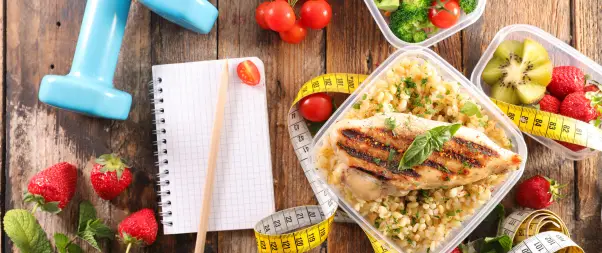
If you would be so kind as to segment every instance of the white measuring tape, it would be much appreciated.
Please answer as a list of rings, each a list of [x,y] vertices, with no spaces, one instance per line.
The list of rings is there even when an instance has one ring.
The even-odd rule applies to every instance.
[[[355,222],[343,212],[336,212],[338,207],[338,199],[325,183],[320,180],[315,167],[311,160],[312,146],[313,137],[305,121],[298,111],[297,103],[303,98],[309,95],[322,92],[333,92],[351,94],[367,76],[363,75],[338,73],[321,75],[304,84],[298,93],[288,114],[288,127],[290,139],[300,163],[318,201],[319,206],[303,206],[282,210],[264,218],[256,224],[254,229],[259,252],[265,253],[298,252],[305,252],[318,246],[325,241],[332,226],[332,221],[343,222]],[[560,252],[584,252],[569,237],[564,224],[557,215],[547,210],[515,212],[505,219],[500,234],[508,234],[517,245],[509,252],[524,253],[535,252],[540,253],[555,252],[560,249],[569,250]],[[396,252],[389,247],[386,242],[379,240],[366,233],[376,253]],[[522,231],[523,226],[529,227],[534,226],[532,230]],[[554,224],[563,229],[553,231]],[[527,219],[534,215],[534,219]]]

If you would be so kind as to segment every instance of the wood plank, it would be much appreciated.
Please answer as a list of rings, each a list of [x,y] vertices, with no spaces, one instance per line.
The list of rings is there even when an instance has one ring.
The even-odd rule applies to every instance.
[[[369,74],[395,50],[385,39],[363,1],[328,1],[332,5],[333,13],[332,20],[326,31],[326,69],[329,74],[337,72]],[[373,252],[372,247],[366,235],[357,224],[335,224],[329,236],[327,250],[332,253],[345,252]]]
[[[151,57],[150,61],[151,65],[188,62],[217,59],[217,29],[214,27],[212,31],[206,35],[198,34],[187,30],[172,23],[153,13],[151,16],[151,42],[150,46],[151,50]],[[160,228],[158,239],[150,248],[146,249],[149,252],[191,252],[194,250],[196,234],[168,235],[163,235]],[[218,233],[213,232],[207,234],[207,246],[205,252],[217,252],[218,244]],[[157,172],[157,167],[153,165],[148,167],[150,175]],[[139,134],[145,135],[152,140],[151,136],[146,131]],[[147,127],[152,127],[148,122],[140,122]],[[150,74],[150,65],[144,69]],[[217,0],[212,0],[211,3],[217,5]],[[149,107],[145,105],[140,106],[145,110]],[[143,92],[148,89],[139,89]],[[147,81],[151,79],[149,74]],[[151,144],[148,148],[154,148]],[[157,201],[153,197],[152,202]],[[152,192],[152,186],[149,190]],[[148,103],[147,99],[144,103]]]
[[[254,20],[254,10],[263,1],[231,0],[220,0],[220,6],[229,6],[221,9],[218,24],[218,32],[219,58],[257,56],[263,61],[265,68],[267,91],[269,122],[276,206],[277,210],[303,205],[316,204],[315,198],[307,181],[288,137],[287,121],[290,105],[301,85],[308,80],[324,72],[324,31],[308,31],[308,35],[302,43],[295,45],[282,42],[277,33],[261,29]],[[249,231],[219,232],[219,252],[256,252],[257,248],[253,233]]]
[[[109,133],[105,129],[110,125],[110,121],[93,118],[54,108],[39,102],[37,97],[40,80],[46,74],[65,74],[69,71],[86,1],[35,1],[29,2],[7,1],[7,38],[6,73],[7,147],[8,151],[6,168],[8,168],[5,193],[8,200],[5,204],[6,210],[17,208],[30,208],[31,206],[22,203],[22,191],[26,186],[31,176],[43,169],[60,161],[70,162],[82,168],[95,152],[103,153],[108,152]],[[91,199],[94,203],[93,192],[89,184],[84,184],[86,178],[84,173],[79,173],[77,192],[70,204],[59,215],[37,212],[35,215],[50,238],[56,231],[72,235],[76,229],[78,214],[78,203],[83,199]],[[4,238],[6,243],[3,248],[7,251],[15,250],[8,238]],[[108,218],[109,214],[103,212],[103,205],[98,204],[102,218]],[[84,252],[93,251],[91,247],[84,245]],[[102,247],[106,249],[108,242],[103,242]]]
[[[0,217],[3,217],[5,210],[5,198],[6,200],[5,191],[5,175],[4,171],[5,167],[5,157],[6,151],[5,138],[6,134],[5,130],[6,114],[4,110],[5,106],[6,96],[4,87],[5,85],[5,74],[0,75],[0,169],[2,172],[0,175]],[[5,25],[5,20],[4,11],[5,9],[4,2],[0,2],[0,67],[1,65],[4,73],[5,69],[4,65],[5,61],[5,57],[4,53],[6,41],[4,25]],[[4,222],[0,221],[0,230],[4,231],[3,228],[3,223]],[[2,248],[2,241],[0,238],[0,251]]]
[[[600,216],[600,190],[599,179],[602,167],[600,166],[602,157],[598,154],[597,156],[581,161],[576,162],[576,193],[575,224],[579,229],[573,234],[573,238],[577,238],[579,244],[583,247],[586,252],[590,252],[598,251],[602,245],[602,241],[598,235],[598,232],[601,225]],[[578,50],[599,64],[602,64],[602,15],[602,0],[573,0],[573,36],[572,45]]]

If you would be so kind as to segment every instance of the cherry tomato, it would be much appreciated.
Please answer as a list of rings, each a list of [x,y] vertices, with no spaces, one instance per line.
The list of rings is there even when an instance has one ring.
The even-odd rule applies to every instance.
[[[250,60],[246,60],[238,64],[237,69],[237,73],[238,77],[242,80],[242,82],[251,86],[255,86],[255,85],[259,84],[261,77],[258,69],[255,64],[251,61]]]
[[[268,10],[265,16],[265,20],[269,28],[277,32],[282,32],[290,30],[295,24],[296,18],[293,8],[285,1],[275,1],[270,4]]]
[[[265,16],[271,3],[270,1],[269,1],[261,3],[256,9],[255,12],[255,19],[258,25],[263,29],[269,29],[265,19]]]
[[[300,15],[302,24],[307,27],[314,29],[321,29],[327,26],[331,19],[332,15],[332,10],[330,5],[325,1],[306,1],[301,8]]]
[[[279,34],[281,39],[287,43],[296,44],[300,43],[306,36],[307,34],[307,29],[301,25],[299,21],[297,21],[293,27],[289,30],[284,32],[280,32]]]
[[[313,122],[322,122],[327,120],[330,116],[332,114],[333,108],[331,97],[324,93],[317,93],[308,96],[302,99],[299,103],[299,110],[301,115],[306,119]]]
[[[448,28],[456,24],[460,16],[461,10],[460,12],[460,7],[457,1],[451,0],[434,0],[428,14],[430,20],[436,27],[443,28]]]

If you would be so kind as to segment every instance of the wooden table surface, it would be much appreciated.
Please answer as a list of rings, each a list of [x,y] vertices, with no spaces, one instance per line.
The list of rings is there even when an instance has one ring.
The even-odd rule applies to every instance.
[[[276,33],[261,30],[254,20],[254,10],[260,0],[212,0],[220,9],[219,20],[210,35],[200,35],[187,31],[154,14],[137,2],[133,3],[114,81],[116,87],[133,94],[132,110],[127,121],[114,121],[92,118],[50,107],[38,101],[37,94],[41,78],[47,74],[65,74],[69,72],[86,0],[6,0],[1,2],[2,52],[0,59],[4,70],[0,85],[2,120],[0,127],[1,203],[2,213],[14,208],[23,208],[22,195],[30,176],[50,165],[62,161],[74,162],[81,170],[77,192],[71,204],[57,216],[39,212],[35,214],[47,234],[61,232],[73,235],[77,225],[77,203],[87,198],[95,205],[101,217],[113,228],[129,213],[145,207],[157,208],[154,184],[155,165],[150,105],[147,93],[147,83],[151,78],[151,65],[250,56],[262,58],[266,66],[272,159],[277,210],[316,202],[287,137],[286,114],[297,90],[304,82],[317,75],[332,72],[348,72],[368,74],[395,50],[383,37],[362,0],[330,0],[334,14],[330,25],[322,31],[311,31],[300,46],[283,43]],[[561,39],[598,63],[602,63],[602,0],[489,0],[484,15],[478,22],[434,46],[435,50],[459,70],[469,75],[480,56],[498,30],[507,25],[521,23],[536,25]],[[596,157],[576,162],[567,160],[526,136],[529,150],[528,163],[523,179],[538,173],[552,177],[569,186],[564,189],[565,198],[549,208],[562,216],[575,240],[588,252],[600,252],[602,247],[599,185],[600,159]],[[110,202],[99,199],[87,183],[89,171],[84,168],[91,157],[114,151],[130,159],[135,169],[133,182],[127,192]],[[314,252],[372,252],[367,238],[357,226],[336,224],[326,244]],[[212,252],[257,252],[252,230],[213,233],[207,235]],[[194,246],[195,234],[161,236],[153,245],[136,252],[190,252]],[[115,240],[105,241],[101,245],[108,252],[123,252],[125,247]],[[4,234],[2,241],[3,252],[11,252],[13,245]],[[503,203],[510,209],[514,204],[511,192]]]

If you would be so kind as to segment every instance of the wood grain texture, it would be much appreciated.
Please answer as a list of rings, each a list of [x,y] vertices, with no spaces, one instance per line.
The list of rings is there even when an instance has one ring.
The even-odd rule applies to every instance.
[[[5,181],[5,177],[3,172],[5,171],[5,155],[6,151],[5,138],[6,135],[4,122],[6,122],[5,103],[6,100],[4,98],[6,97],[5,90],[5,76],[3,73],[0,77],[0,146],[0,169],[3,171],[0,174],[0,217],[3,217],[5,212],[5,201],[6,197],[4,193]],[[5,11],[4,0],[0,4],[0,66],[5,70],[4,64],[5,62],[5,54],[4,56],[5,48],[5,24],[4,9]],[[0,230],[4,231],[3,230],[3,222],[4,221],[0,220]],[[0,252],[2,249],[2,240],[0,237]]]
[[[331,22],[326,30],[326,67],[327,73],[355,73],[368,74],[375,70],[395,49],[385,39],[369,12],[363,1],[339,1],[329,1],[334,11]],[[362,229],[356,224],[335,224],[329,235],[327,249],[329,253],[358,252],[373,252],[372,246]]]
[[[277,33],[260,29],[254,21],[254,9],[262,0],[212,0],[220,10],[218,22],[209,35],[200,35],[186,30],[154,14],[135,0],[131,9],[114,82],[117,87],[133,94],[133,105],[128,120],[121,122],[96,119],[53,108],[39,102],[37,96],[40,79],[47,74],[65,74],[69,71],[86,1],[63,0],[18,1],[0,1],[0,27],[7,26],[1,47],[6,47],[6,55],[0,54],[0,63],[5,62],[5,79],[0,79],[0,94],[4,94],[0,112],[6,111],[0,130],[0,150],[7,149],[0,157],[0,167],[5,169],[0,177],[2,211],[30,207],[22,203],[22,191],[31,176],[58,161],[67,161],[78,165],[80,169],[77,193],[69,206],[59,216],[38,212],[36,216],[49,236],[56,232],[71,234],[75,231],[78,209],[76,204],[85,199],[93,203],[104,220],[113,228],[127,215],[145,207],[157,209],[154,183],[157,170],[153,154],[152,116],[147,91],[152,65],[251,56],[258,56],[265,65],[276,210],[317,203],[288,138],[287,115],[290,104],[303,83],[321,73],[344,72],[369,74],[395,50],[385,39],[362,1],[331,0],[333,15],[331,24],[322,31],[310,30],[305,40],[299,45],[286,44],[280,40]],[[496,32],[506,25],[521,23],[536,25],[575,47],[598,63],[602,60],[602,0],[500,0],[489,1],[484,16],[475,24],[435,45],[433,49],[460,71],[469,74]],[[564,159],[525,135],[529,150],[529,156],[523,180],[535,174],[546,175],[568,185],[563,192],[567,196],[549,208],[562,216],[572,233],[572,238],[588,252],[598,252],[602,244],[597,232],[600,227],[600,157],[575,162]],[[134,180],[127,192],[110,202],[99,199],[89,184],[90,158],[107,152],[116,152],[132,161]],[[373,252],[372,248],[362,230],[355,224],[335,224],[327,243],[311,252]],[[209,233],[206,252],[256,252],[256,242],[252,230]],[[192,252],[195,234],[165,236],[160,230],[158,240],[152,246],[132,252]],[[123,252],[125,248],[119,242],[103,240],[101,245],[106,252]],[[2,252],[14,252],[13,244],[3,233]],[[514,191],[502,201],[511,210],[515,210]],[[86,252],[93,252],[83,241],[78,241]]]
[[[573,34],[573,38],[572,43],[575,48],[596,62],[600,63],[602,59],[602,1],[598,0],[591,1],[587,0],[573,0],[573,7],[574,19],[572,28]],[[579,219],[585,219],[591,217],[600,215],[600,207],[599,203],[600,199],[599,176],[601,167],[600,156],[596,156],[576,163],[577,195],[577,202],[576,217]]]

